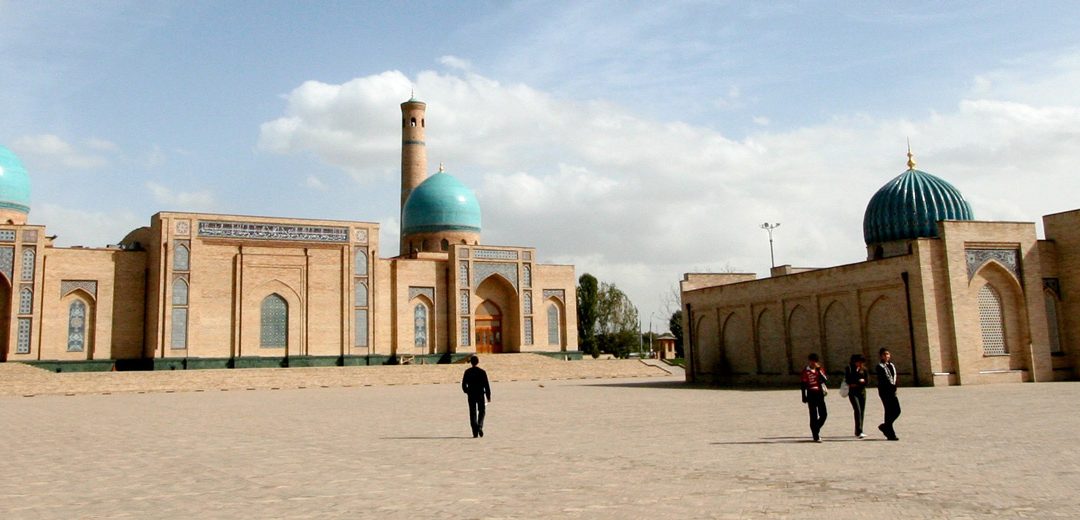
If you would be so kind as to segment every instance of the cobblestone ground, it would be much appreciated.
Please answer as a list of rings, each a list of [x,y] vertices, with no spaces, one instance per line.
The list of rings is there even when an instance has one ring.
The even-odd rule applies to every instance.
[[[450,384],[65,396],[0,397],[0,425],[6,445],[0,464],[0,519],[139,518],[917,518],[1080,518],[1080,452],[1073,447],[1080,424],[1080,383],[1017,384],[974,387],[900,389],[904,412],[896,426],[902,441],[854,440],[847,401],[829,396],[830,415],[821,445],[809,442],[806,414],[795,390],[748,391],[690,388],[671,377],[507,382],[494,385],[485,438],[470,438],[464,396]],[[881,415],[880,403],[871,395],[867,419],[873,430]]]

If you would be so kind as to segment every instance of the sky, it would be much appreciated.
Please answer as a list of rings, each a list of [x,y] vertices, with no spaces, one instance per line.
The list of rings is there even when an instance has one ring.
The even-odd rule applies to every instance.
[[[379,222],[384,257],[396,255],[400,162],[400,103],[413,94],[427,103],[427,152],[432,173],[439,165],[475,190],[483,210],[483,243],[536,247],[540,262],[572,265],[624,290],[639,309],[643,330],[666,330],[672,293],[683,273],[713,271],[769,273],[769,241],[761,223],[781,223],[773,233],[777,265],[825,267],[865,260],[861,218],[875,190],[905,170],[908,139],[920,169],[948,180],[966,196],[979,220],[1039,222],[1042,215],[1080,207],[1080,2],[447,2],[103,1],[0,0],[0,143],[18,154],[32,177],[31,223],[46,225],[61,246],[113,244],[163,210]]]

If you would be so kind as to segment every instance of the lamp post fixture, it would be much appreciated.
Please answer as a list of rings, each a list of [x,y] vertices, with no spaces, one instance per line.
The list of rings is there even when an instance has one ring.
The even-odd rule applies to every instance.
[[[773,230],[780,227],[780,223],[771,224],[765,221],[760,227],[765,230],[766,230],[769,236],[770,249],[770,253],[771,267],[775,267],[775,262],[773,246]]]

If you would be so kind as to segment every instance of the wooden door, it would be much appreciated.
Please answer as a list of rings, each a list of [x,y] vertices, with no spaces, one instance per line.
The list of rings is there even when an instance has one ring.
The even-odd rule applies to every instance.
[[[485,354],[502,353],[501,321],[500,317],[487,317],[485,318],[476,320],[475,334],[476,348],[477,353]]]

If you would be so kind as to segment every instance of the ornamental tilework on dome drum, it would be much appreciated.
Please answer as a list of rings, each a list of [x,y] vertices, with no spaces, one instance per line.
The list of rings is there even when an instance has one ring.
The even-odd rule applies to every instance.
[[[967,268],[969,281],[974,275],[983,265],[992,260],[999,262],[1015,275],[1018,280],[1021,279],[1020,263],[1018,251],[1011,249],[967,249],[966,254]]]
[[[518,268],[516,263],[492,262],[475,262],[473,265],[473,286],[477,286],[494,273],[502,276],[511,283],[516,291],[518,288]]]

